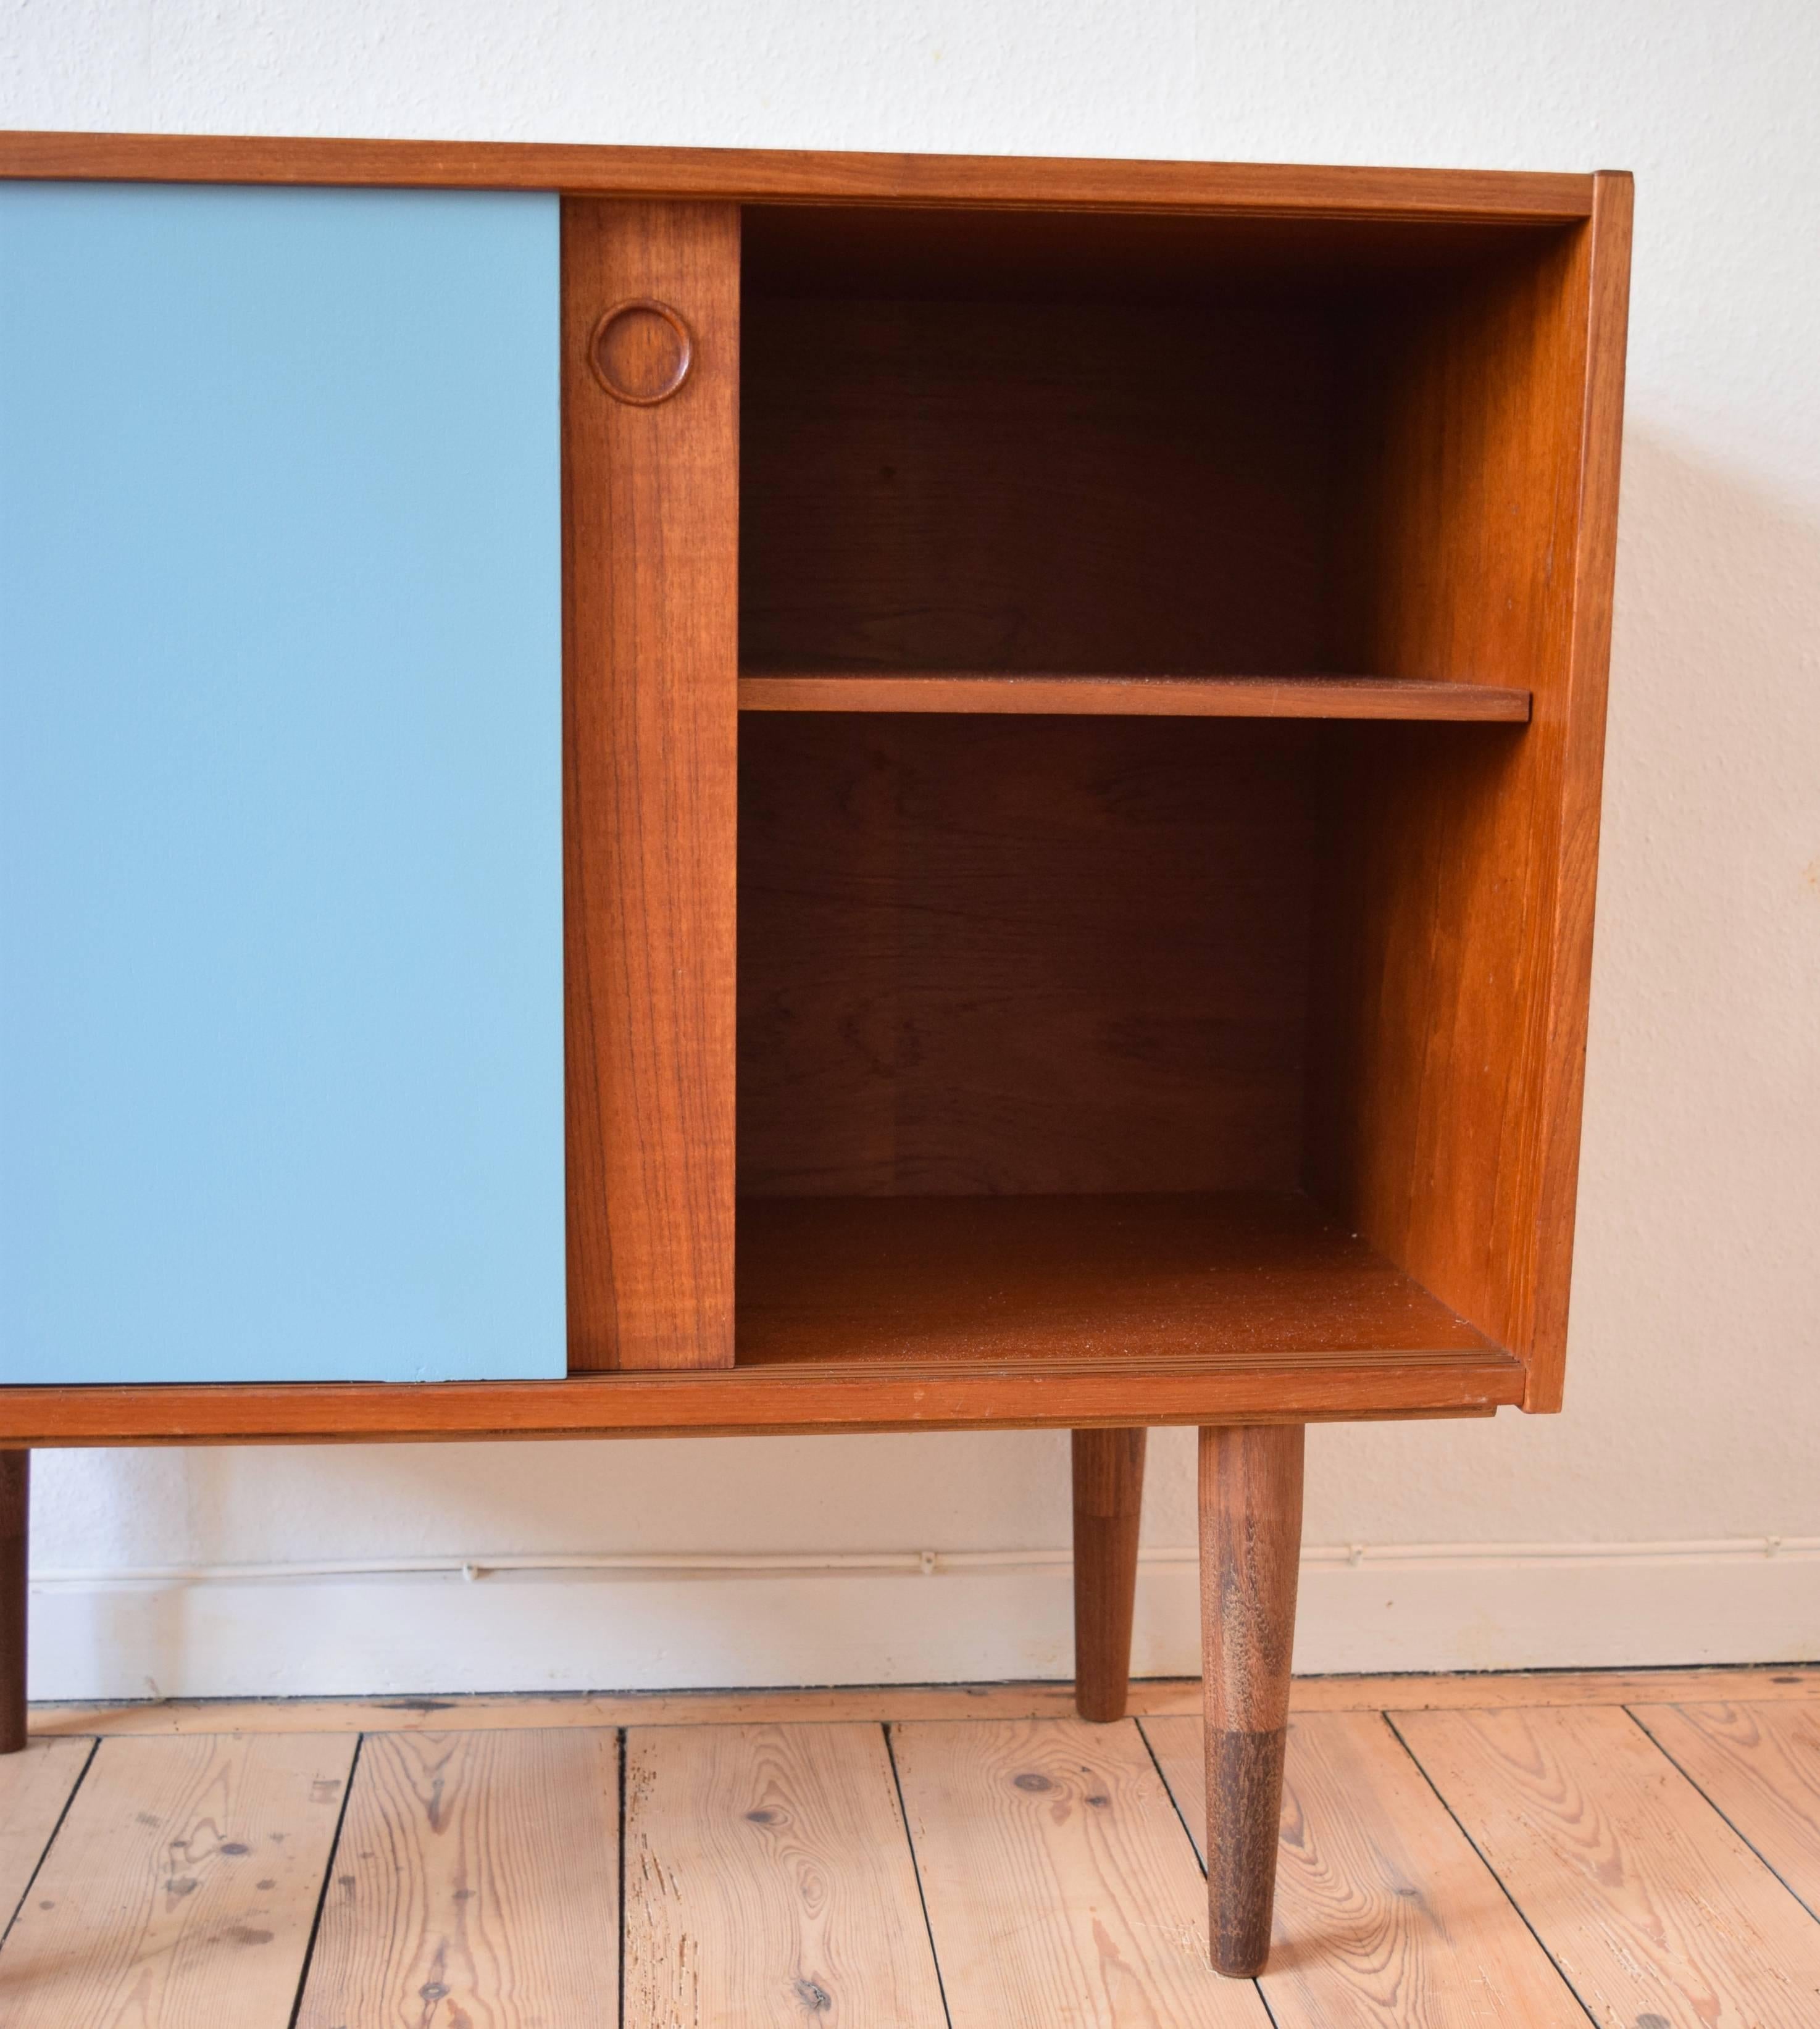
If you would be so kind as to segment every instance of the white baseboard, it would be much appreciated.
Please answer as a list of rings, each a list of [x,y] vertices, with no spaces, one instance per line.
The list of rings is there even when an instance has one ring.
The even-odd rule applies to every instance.
[[[533,1557],[34,1574],[30,1690],[35,1698],[75,1700],[977,1681],[1067,1677],[1072,1671],[1071,1576],[1066,1552],[950,1554],[913,1551],[856,1556]],[[1305,1552],[1295,1662],[1303,1674],[1669,1665],[1820,1660],[1820,1538],[1699,1543],[1339,1546]],[[1138,1675],[1194,1675],[1198,1670],[1195,1564],[1190,1550],[1146,1552],[1140,1571],[1133,1668]]]

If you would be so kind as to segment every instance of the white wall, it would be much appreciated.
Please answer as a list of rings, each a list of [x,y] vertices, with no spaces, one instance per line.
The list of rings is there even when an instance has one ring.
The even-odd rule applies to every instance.
[[[1558,1419],[1320,1430],[1312,1437],[1301,1667],[1462,1666],[1820,1656],[1820,11],[1808,0],[1540,0],[1497,8],[1428,0],[943,0],[916,9],[826,0],[436,0],[6,2],[0,123],[24,126],[1116,154],[1636,171],[1637,246],[1606,802],[1568,1411]],[[1009,1436],[45,1456],[39,1463],[34,1689],[39,1695],[982,1677],[1067,1671],[1065,1437]],[[1193,1667],[1191,1439],[1153,1439],[1138,1664],[1153,1671]],[[461,1565],[516,1556],[521,1568],[464,1582]]]

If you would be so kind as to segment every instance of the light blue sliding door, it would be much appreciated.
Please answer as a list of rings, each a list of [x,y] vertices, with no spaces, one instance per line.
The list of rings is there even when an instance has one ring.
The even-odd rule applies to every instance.
[[[558,201],[540,195],[17,184],[0,187],[0,1381],[29,1383],[555,1376],[565,1360],[559,778],[560,561]]]

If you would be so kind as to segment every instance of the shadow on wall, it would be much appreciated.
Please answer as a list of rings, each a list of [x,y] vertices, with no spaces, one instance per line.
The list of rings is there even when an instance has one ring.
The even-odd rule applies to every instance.
[[[1820,1255],[1812,1243],[1820,1190],[1820,503],[1781,497],[1669,432],[1633,418],[1626,432],[1590,1037],[1566,1413],[1476,1424],[1346,1426],[1310,1441],[1307,1541],[1654,1542],[1811,1534],[1812,1454],[1820,1419]]]
[[[1820,1177],[1820,824],[1812,784],[1820,777],[1820,518],[1646,425],[1627,433],[1598,936],[1568,1408],[1564,1418],[1354,1427],[1320,1432],[1310,1452],[1309,1543],[1649,1542],[1811,1530],[1807,1482],[1820,1414],[1820,1256],[1811,1244]],[[572,1553],[1061,1550],[1068,1541],[1067,1448],[1058,1435],[899,1437],[44,1456],[39,1474],[38,1564],[46,1572]],[[967,1596],[966,1626],[939,1633],[923,1668],[912,1667],[950,1591],[891,1581],[877,1607],[854,1608],[845,1582],[642,1578],[634,1627],[592,1624],[605,1601],[583,1585],[555,1586],[549,1608],[478,1611],[475,1591],[326,1575],[295,1582],[306,1635],[257,1660],[236,1651],[234,1586],[74,1586],[45,1601],[33,1677],[38,1695],[105,1695],[322,1686],[313,1656],[344,1642],[333,1675],[350,1688],[599,1682],[799,1681],[817,1658],[864,1679],[919,1674],[990,1677],[1067,1667],[1065,1584],[1030,1563]],[[1192,1443],[1172,1435],[1153,1445],[1147,1541],[1171,1549],[1192,1544]],[[1496,1621],[1496,1562],[1473,1576]],[[1387,1625],[1384,1661],[1421,1667]],[[1169,1593],[1168,1617],[1193,1615],[1190,1592]],[[1756,1654],[1797,1653],[1766,1629]]]
[[[1820,1182],[1820,500],[1804,512],[1661,436],[1633,430],[1627,438],[1618,600],[1580,1203],[1570,1408],[1613,1418],[1646,1381],[1658,1401],[1635,1425],[1627,1498],[1657,1500],[1685,1534],[1718,1533],[1732,1519],[1697,1512],[1697,1500],[1746,1500],[1753,1530],[1812,1526],[1801,1465],[1820,1426],[1814,1366],[1789,1354],[1820,1349],[1820,1258],[1811,1244]],[[1763,1499],[1782,1500],[1780,1524],[1762,1513]]]

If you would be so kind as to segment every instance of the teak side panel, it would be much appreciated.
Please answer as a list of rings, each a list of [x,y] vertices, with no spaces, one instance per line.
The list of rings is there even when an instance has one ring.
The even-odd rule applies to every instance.
[[[1604,177],[1596,221],[1486,284],[1389,309],[1360,366],[1372,395],[1360,440],[1359,509],[1372,528],[1357,595],[1367,663],[1387,677],[1530,684],[1533,717],[1526,732],[1414,727],[1335,735],[1332,799],[1311,1053],[1309,1184],[1368,1240],[1531,1367],[1526,1407],[1559,1406],[1577,1149],[1607,649],[1629,232],[1629,179]]]
[[[1544,1066],[1538,1162],[1537,1263],[1526,1410],[1546,1412],[1562,1407],[1584,1092],[1614,581],[1635,184],[1629,173],[1601,172],[1595,180],[1594,214],[1589,228],[1591,265],[1578,532],[1574,560],[1574,606],[1562,736],[1555,897],[1544,1003]]]
[[[733,205],[569,200],[563,205],[565,579],[565,810],[570,1369],[722,1367],[732,1364],[739,291],[739,217]],[[611,395],[589,363],[596,326],[610,308],[652,299],[679,314],[693,339],[693,365],[668,399],[633,402]]]

